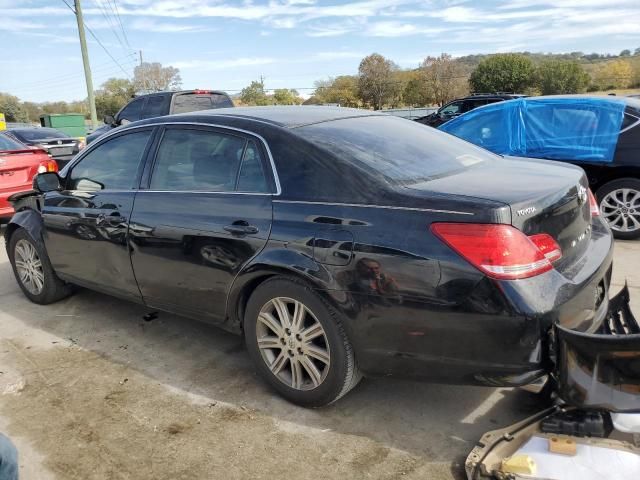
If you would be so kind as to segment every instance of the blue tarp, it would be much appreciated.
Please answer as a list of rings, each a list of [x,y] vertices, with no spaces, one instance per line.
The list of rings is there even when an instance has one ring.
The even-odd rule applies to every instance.
[[[440,129],[499,154],[550,159],[597,162],[612,162],[624,115],[625,104],[621,100],[609,97],[531,97],[496,103],[475,109],[440,126]]]

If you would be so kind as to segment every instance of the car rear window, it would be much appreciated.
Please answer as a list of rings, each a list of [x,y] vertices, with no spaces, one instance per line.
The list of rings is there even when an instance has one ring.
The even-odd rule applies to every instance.
[[[15,133],[17,136],[22,138],[27,141],[41,140],[61,138],[66,138],[70,136],[61,131],[55,129],[47,128],[34,128],[32,129],[26,129],[16,130]]]
[[[232,107],[233,105],[227,96],[220,94],[204,94],[189,93],[177,95],[174,100],[173,113],[182,113],[226,107]]]
[[[11,139],[4,135],[0,135],[0,151],[22,150],[26,148],[26,147]]]
[[[449,174],[482,162],[495,160],[495,155],[452,136],[418,123],[397,117],[373,116],[347,118],[298,127],[298,131],[303,137],[340,158],[379,176],[383,176],[392,183],[405,184],[416,183]]]

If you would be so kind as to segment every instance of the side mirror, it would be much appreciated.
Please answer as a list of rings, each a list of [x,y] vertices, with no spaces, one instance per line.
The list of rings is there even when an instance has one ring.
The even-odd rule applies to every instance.
[[[33,180],[33,189],[41,193],[63,190],[62,189],[60,178],[57,173],[53,172],[44,172],[36,175]]]
[[[115,119],[112,115],[105,115],[103,118],[104,123],[108,125],[115,125],[116,122]]]

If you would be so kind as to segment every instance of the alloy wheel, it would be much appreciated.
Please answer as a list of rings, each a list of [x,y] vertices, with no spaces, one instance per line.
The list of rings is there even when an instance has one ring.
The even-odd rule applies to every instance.
[[[41,260],[34,246],[28,241],[23,239],[16,242],[14,253],[14,260],[16,269],[21,283],[31,294],[38,295],[43,291],[44,285],[44,273]]]
[[[623,232],[634,232],[640,229],[640,191],[628,188],[621,188],[612,191],[603,198],[600,204],[601,213],[610,226],[612,230]]]
[[[326,378],[330,365],[330,349],[324,328],[310,309],[301,302],[287,297],[278,297],[270,300],[260,310],[257,321],[256,332],[258,347],[263,360],[274,376],[289,387],[298,390],[311,390],[317,388]]]

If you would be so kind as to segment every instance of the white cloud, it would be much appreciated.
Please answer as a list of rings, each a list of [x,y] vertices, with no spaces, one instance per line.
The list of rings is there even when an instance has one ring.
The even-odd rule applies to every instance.
[[[312,61],[323,61],[343,59],[360,59],[367,55],[361,52],[339,51],[328,51],[326,52],[318,52],[311,56],[309,60]]]
[[[45,24],[28,21],[24,21],[13,19],[10,21],[0,21],[0,31],[17,32],[21,32],[25,30],[35,30],[47,28]]]
[[[158,33],[170,33],[193,32],[209,31],[213,29],[197,25],[192,25],[174,22],[159,22],[149,19],[137,19],[127,24],[129,27],[135,30]]]
[[[222,70],[230,68],[235,68],[257,66],[266,65],[274,63],[275,59],[267,57],[248,57],[244,58],[240,58],[215,60],[192,60],[169,62],[172,66],[181,69],[197,69],[210,71],[213,70]]]

